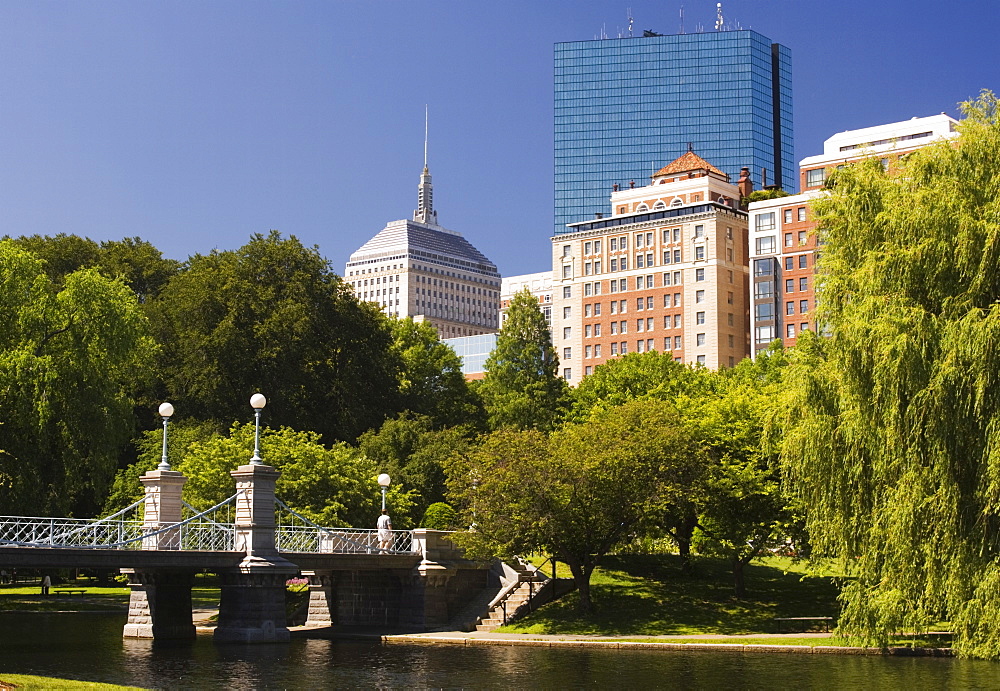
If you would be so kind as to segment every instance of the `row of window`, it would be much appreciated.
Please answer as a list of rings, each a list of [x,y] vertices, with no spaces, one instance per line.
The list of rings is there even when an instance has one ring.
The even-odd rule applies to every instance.
[[[755,344],[759,346],[765,346],[771,343],[777,336],[775,325],[763,325],[755,328]],[[798,326],[798,331],[800,334],[810,328],[809,322],[803,322],[797,325],[792,323],[786,324],[785,335],[788,339],[796,337],[796,326]]]

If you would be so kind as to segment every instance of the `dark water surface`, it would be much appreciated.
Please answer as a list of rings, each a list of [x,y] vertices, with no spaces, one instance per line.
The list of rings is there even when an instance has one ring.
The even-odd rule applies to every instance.
[[[0,612],[0,672],[32,674],[157,688],[228,689],[423,688],[546,688],[793,689],[938,689],[1000,688],[1000,664],[939,658],[890,658],[858,656],[556,649],[525,647],[406,646],[344,641],[300,640],[274,645],[217,645],[207,635],[185,644],[163,644],[120,638],[125,616],[87,613],[63,614]]]

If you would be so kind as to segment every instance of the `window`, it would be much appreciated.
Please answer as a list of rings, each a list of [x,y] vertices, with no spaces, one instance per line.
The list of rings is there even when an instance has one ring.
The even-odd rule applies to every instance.
[[[654,330],[654,318],[649,316],[646,320],[646,331],[650,331]]]
[[[799,277],[799,291],[808,291],[808,277]]]
[[[726,237],[729,241],[733,239],[733,228],[731,227],[727,227]]]
[[[790,301],[786,303],[786,310],[785,315],[795,315],[795,307],[794,302]]]
[[[651,267],[650,268],[654,266],[653,253],[652,254],[651,252],[646,254],[646,263],[647,267]]]
[[[784,247],[793,247],[793,234],[789,232],[790,233],[784,233]]]
[[[794,279],[785,279],[785,294],[789,293],[794,292]]]
[[[617,308],[618,302],[613,300],[610,304],[611,306],[611,314],[616,314],[617,312]]]
[[[705,234],[704,233],[704,225],[695,225],[694,230],[694,238],[704,238]]]
[[[792,209],[785,209],[783,212],[783,222],[787,224],[792,222],[793,218],[792,213]]]
[[[620,270],[625,271],[628,267],[627,256],[624,256],[620,257]]]
[[[680,336],[675,336],[674,339],[674,349],[681,349],[682,347],[682,337]]]
[[[584,296],[591,296],[592,294],[592,285],[591,283],[587,283],[585,284],[584,285]]]
[[[705,296],[705,290],[698,290],[695,294],[695,302],[700,303],[704,302]]]
[[[645,323],[645,319],[638,319],[636,325],[636,332],[643,332],[644,330]]]
[[[663,320],[663,329],[667,329],[671,328],[671,316],[669,315],[664,315]]]
[[[619,291],[624,293],[627,289],[627,279],[623,278],[619,280]]]
[[[565,257],[571,257],[572,255],[571,249],[571,245],[567,245],[569,244],[563,246],[563,251],[562,256]]]
[[[627,342],[622,341],[620,344],[620,353],[623,355],[627,354],[628,350],[627,349]]]
[[[674,293],[673,295],[674,305],[675,307],[679,307],[681,304],[681,294],[679,293]]]
[[[644,289],[644,285],[645,281],[644,276],[637,276],[636,279],[636,290],[640,290]]]
[[[679,242],[680,240],[680,228],[674,228],[672,232],[673,234],[673,242]]]
[[[614,258],[613,257],[610,261],[610,272],[614,272],[618,270],[618,259]]]
[[[645,341],[641,339],[637,341],[636,346],[636,352],[640,353],[644,352],[644,347]]]
[[[676,249],[674,250],[673,251],[673,263],[680,263],[681,261],[681,251],[680,249]]]
[[[595,337],[600,337],[601,335],[601,325],[599,322],[598,324],[594,324],[594,330],[593,332]],[[599,346],[597,346],[598,348],[599,350]]]
[[[790,271],[794,269],[794,257],[790,256],[785,257],[784,266],[786,271]]]
[[[803,254],[798,256],[798,268],[803,269],[808,268],[808,255]]]
[[[734,335],[730,334],[728,336],[728,347],[733,349],[734,345]]]
[[[806,221],[806,207],[800,207],[797,211],[797,221]]]
[[[623,334],[627,333],[627,321],[623,320],[620,323],[619,327],[620,329],[620,333]]]
[[[734,261],[734,257],[733,248],[727,248],[727,258],[729,262],[730,262]]]
[[[799,304],[799,311],[802,315],[808,312],[808,300],[801,300]]]
[[[563,352],[563,360],[566,360],[571,359],[572,355],[571,353],[572,351],[571,347],[564,347]]]
[[[755,316],[758,321],[769,321],[774,319],[774,304],[770,302],[767,302],[755,305]]]
[[[587,303],[589,304],[584,305],[584,317],[590,317],[592,312],[592,308],[591,304]]]
[[[808,330],[810,324],[806,323],[801,323],[800,326],[800,332],[803,331]]]
[[[603,303],[594,303],[593,308],[594,306],[594,316],[600,316],[601,314],[601,304]]]
[[[662,232],[662,243],[668,243],[670,240],[670,233],[669,229],[664,229]]]
[[[637,305],[636,309],[640,311],[644,310],[645,304],[645,299],[641,297],[640,297],[638,298],[637,299]]]
[[[795,338],[795,324],[790,323],[786,325],[786,338]]]
[[[756,238],[755,245],[757,255],[764,254],[770,254],[775,252],[775,236],[764,236]]]
[[[798,232],[798,237],[797,235],[799,245],[805,245],[807,242],[807,232],[803,230]]]
[[[564,368],[563,371],[563,378],[568,381],[572,379],[572,369],[570,368]]]
[[[757,231],[762,231],[773,230],[775,227],[775,212],[758,213],[755,222],[755,227]]]
[[[585,338],[589,338],[592,334],[592,326],[588,324],[589,325],[585,325],[584,330],[585,328],[585,332],[584,334]]]
[[[623,236],[619,238],[619,249],[623,251],[627,249],[627,236]]]
[[[571,265],[564,265],[562,268],[562,276],[564,279],[571,278],[571,272],[572,268]]]
[[[697,333],[696,336],[696,346],[704,346],[706,342],[706,333]]]
[[[703,260],[705,257],[705,247],[700,245],[695,247],[695,260]]]
[[[623,299],[619,301],[619,311],[624,314],[627,310],[627,300]]]
[[[616,342],[612,342],[611,345],[611,355],[615,357],[618,353],[618,343]]]
[[[602,244],[600,240],[596,240],[595,242],[594,240],[594,253],[598,255],[601,251],[601,244]]]
[[[696,324],[701,325],[705,323],[705,311],[697,311],[696,314]]]
[[[671,305],[671,298],[670,294],[664,294],[663,297],[663,307],[668,309]]]
[[[698,355],[696,358],[697,364],[701,365],[705,365],[706,363],[706,356],[704,355]]]
[[[653,233],[651,232],[647,232],[645,238],[646,236],[646,246],[648,247],[652,247],[653,245]]]
[[[589,255],[592,253],[592,242],[587,241],[589,242],[585,242],[584,247],[584,254]]]
[[[601,344],[598,344],[594,345],[594,357],[597,358],[601,357]]]
[[[588,346],[585,346],[585,359],[588,359],[592,357],[592,349],[590,345],[586,345]]]
[[[679,314],[675,314],[673,318],[673,326],[676,328],[680,328],[681,324],[681,315]]]
[[[705,280],[705,268],[697,268],[695,278],[696,282],[703,281]]]
[[[611,325],[611,334],[614,335],[618,333],[618,322],[617,322],[612,321],[610,327]]]
[[[588,276],[592,274],[592,263],[588,261],[584,263],[584,275]]]
[[[645,264],[644,263],[644,255],[642,254],[637,254],[636,257],[636,268],[644,268]]]
[[[563,308],[563,319],[567,319],[571,317],[571,308],[570,306],[566,306],[564,307]]]
[[[617,238],[611,238],[609,241],[609,250],[612,251],[617,251]]]
[[[594,285],[594,295],[601,295],[602,291],[602,282],[596,282],[592,285]]]
[[[825,169],[815,169],[806,171],[806,187],[812,187],[822,185],[825,181]]]
[[[562,290],[564,300],[566,298],[571,298],[572,294],[572,290],[571,286],[564,286]]]
[[[571,327],[564,327],[563,330],[563,339],[569,339],[571,336]]]
[[[672,337],[668,336],[664,338],[664,350],[670,350],[672,346]]]
[[[760,326],[755,329],[755,340],[756,344],[768,344],[774,339],[775,335],[774,327],[772,324],[767,326]]]
[[[585,369],[585,376],[588,376],[592,374],[593,367],[591,366],[586,366]]]
[[[647,296],[646,301],[646,310],[650,310],[654,309],[654,300],[653,296]]]
[[[640,248],[644,246],[643,243],[643,239],[644,237],[642,233],[640,233],[635,236],[635,245],[633,245],[637,248]]]
[[[755,276],[759,276],[774,275],[774,262],[770,259],[755,259],[753,264]]]
[[[600,274],[602,270],[601,265],[601,261],[596,259],[593,263],[594,269],[594,273],[596,274]]]
[[[667,264],[671,263],[671,254],[669,250],[663,250],[663,258],[662,262],[663,264]]]
[[[734,304],[734,293],[731,291],[727,291],[727,304],[731,304],[730,305]]]

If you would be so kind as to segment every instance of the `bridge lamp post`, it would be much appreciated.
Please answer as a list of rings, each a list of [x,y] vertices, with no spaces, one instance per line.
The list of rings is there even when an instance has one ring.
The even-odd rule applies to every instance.
[[[171,468],[168,459],[168,449],[167,445],[168,425],[170,419],[174,413],[174,408],[170,402],[162,402],[158,408],[158,412],[162,419],[163,427],[162,454],[161,461],[156,469],[163,471],[169,471]]]
[[[250,461],[250,465],[263,465],[263,460],[260,455],[259,448],[259,442],[260,420],[261,412],[266,404],[266,397],[259,393],[255,393],[250,399],[250,404],[255,412],[255,439],[254,454]]]
[[[385,473],[383,473],[378,476],[377,481],[381,488],[382,500],[382,510],[386,510],[386,493],[388,488],[391,483],[391,479],[389,475]]]

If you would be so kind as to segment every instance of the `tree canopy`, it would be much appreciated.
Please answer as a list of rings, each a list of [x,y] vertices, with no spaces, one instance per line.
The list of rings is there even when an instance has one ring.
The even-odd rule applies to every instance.
[[[570,566],[578,589],[580,610],[591,611],[590,576],[604,554],[633,537],[662,506],[678,500],[697,480],[704,467],[703,452],[680,422],[678,415],[668,404],[656,401],[634,401],[580,424],[567,425],[549,437],[537,430],[501,430],[488,435],[470,452],[453,458],[449,476],[451,496],[462,509],[462,521],[476,529],[458,536],[474,553],[510,555],[542,550]]]
[[[107,278],[94,269],[72,270],[58,284],[46,273],[43,261],[8,239],[0,242],[0,422],[3,426],[3,450],[0,454],[0,502],[8,513],[63,515],[72,513],[90,515],[101,506],[117,464],[118,455],[133,431],[130,394],[136,382],[143,380],[157,351],[146,320],[132,291],[119,280]]]
[[[783,451],[789,478],[806,505],[811,538],[821,552],[843,556],[856,577],[845,589],[840,629],[859,640],[883,645],[892,631],[918,630],[938,620],[952,621],[956,649],[965,654],[1000,658],[1000,544],[1000,279],[1000,102],[986,91],[977,100],[963,105],[965,116],[958,140],[928,145],[884,169],[875,159],[838,170],[828,195],[814,207],[824,248],[820,264],[819,317],[832,334],[829,340],[806,336],[793,356],[788,379],[789,426]]]
[[[535,298],[526,287],[514,296],[509,305],[506,320],[498,335],[496,347],[486,360],[486,373],[478,389],[482,396],[491,428],[534,429],[548,430],[554,428],[564,412],[568,387],[565,380],[557,376],[558,362],[547,324]]]

